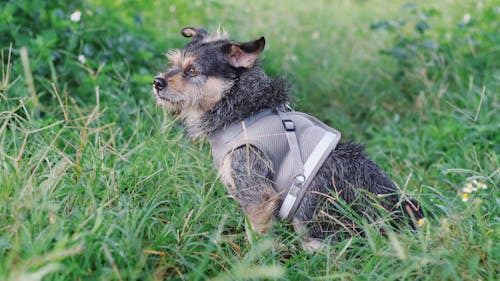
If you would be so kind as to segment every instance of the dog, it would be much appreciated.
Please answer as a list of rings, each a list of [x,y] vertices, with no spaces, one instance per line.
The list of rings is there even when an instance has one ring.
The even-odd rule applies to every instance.
[[[303,148],[291,144],[300,142],[294,128],[286,128],[287,114],[293,113],[288,106],[291,100],[286,79],[269,77],[260,65],[258,58],[265,46],[265,37],[243,43],[228,38],[224,31],[211,34],[202,28],[187,27],[182,29],[181,35],[192,40],[181,49],[172,50],[167,53],[169,68],[155,76],[153,84],[153,94],[157,103],[182,119],[190,139],[209,138],[220,176],[232,197],[237,200],[255,232],[263,234],[269,232],[293,189],[299,190],[303,193],[296,203],[293,213],[287,213],[295,231],[300,234],[302,247],[307,250],[314,250],[320,247],[326,237],[335,237],[330,241],[337,241],[342,237],[338,233],[348,231],[350,235],[360,229],[354,222],[356,217],[363,217],[371,222],[390,221],[398,224],[407,217],[412,225],[423,223],[423,215],[419,205],[415,200],[402,197],[393,181],[373,162],[364,155],[362,146],[349,142],[330,140],[334,148],[324,149],[320,163],[304,189],[304,177],[296,184],[297,178],[285,178],[284,182],[293,184],[287,185],[277,184],[277,173],[288,173],[286,159],[300,159]],[[286,152],[288,156],[276,162],[267,150],[275,146],[267,143],[256,145],[251,142],[244,143],[249,131],[266,130],[268,124],[255,119],[282,120],[285,128],[278,132],[265,132],[268,136],[275,135],[278,149]],[[326,134],[337,136],[335,130],[325,129]],[[221,147],[221,133],[225,139],[226,147]],[[319,121],[312,121],[314,126],[324,128]],[[279,127],[281,122],[269,120]],[[282,167],[277,171],[276,165]]]

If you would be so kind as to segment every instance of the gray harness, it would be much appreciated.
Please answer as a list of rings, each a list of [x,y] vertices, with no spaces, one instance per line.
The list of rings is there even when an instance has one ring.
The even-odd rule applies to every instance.
[[[226,156],[239,147],[251,145],[262,151],[267,158],[271,160],[274,173],[273,182],[278,189],[288,191],[280,209],[280,217],[285,220],[291,220],[300,204],[303,197],[314,177],[332,150],[334,150],[341,137],[341,133],[311,116],[300,112],[286,112],[280,109],[269,109],[262,110],[240,122],[234,123],[212,134],[209,139],[216,167],[220,170]]]

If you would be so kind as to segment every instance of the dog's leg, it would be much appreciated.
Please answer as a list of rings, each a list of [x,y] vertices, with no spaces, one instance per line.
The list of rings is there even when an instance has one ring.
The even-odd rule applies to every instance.
[[[274,222],[274,211],[276,210],[278,197],[274,195],[274,198],[270,198],[265,201],[265,195],[263,199],[264,201],[257,205],[251,205],[245,210],[253,229],[258,233],[262,234],[267,233],[271,229]]]
[[[301,241],[300,242],[302,247],[304,251],[311,253],[315,252],[321,248],[322,244],[321,240],[313,238],[308,234],[308,230],[306,226],[297,218],[292,219],[292,224],[295,232],[301,237]]]
[[[274,220],[274,214],[279,205],[280,198],[279,194],[275,190],[271,181],[273,173],[272,165],[270,160],[266,158],[264,154],[253,146],[248,145],[235,150],[226,157],[221,169],[221,175],[232,196],[237,200],[248,217],[252,227],[257,233],[264,234],[271,228]]]

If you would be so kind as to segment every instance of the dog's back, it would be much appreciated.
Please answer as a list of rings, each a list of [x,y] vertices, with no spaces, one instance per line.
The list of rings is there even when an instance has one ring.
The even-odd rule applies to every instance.
[[[308,227],[311,231],[312,236],[323,238],[329,235],[348,230],[355,232],[360,231],[361,225],[355,225],[364,218],[371,222],[389,220],[393,219],[399,224],[407,218],[412,226],[416,226],[419,219],[424,218],[419,205],[413,200],[401,198],[401,195],[394,183],[376,164],[365,156],[363,152],[363,147],[350,142],[341,142],[330,155],[320,170],[311,187],[311,191],[304,199],[304,206],[316,206],[320,208],[302,208],[297,215],[301,221],[307,222]]]

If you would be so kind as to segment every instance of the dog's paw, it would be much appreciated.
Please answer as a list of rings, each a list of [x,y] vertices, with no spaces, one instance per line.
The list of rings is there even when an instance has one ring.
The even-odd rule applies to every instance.
[[[303,240],[300,242],[303,250],[309,253],[314,253],[319,251],[323,246],[322,241],[317,239],[306,239],[308,240]]]

